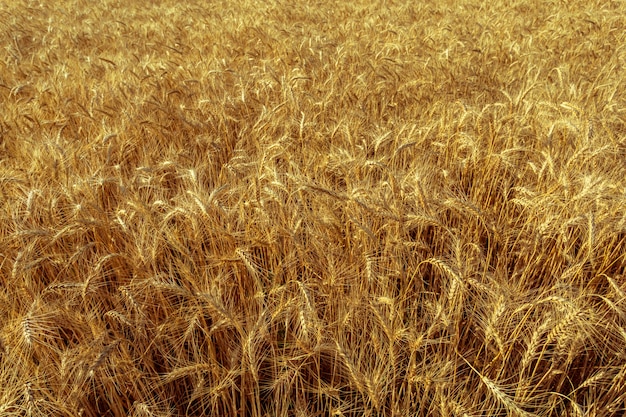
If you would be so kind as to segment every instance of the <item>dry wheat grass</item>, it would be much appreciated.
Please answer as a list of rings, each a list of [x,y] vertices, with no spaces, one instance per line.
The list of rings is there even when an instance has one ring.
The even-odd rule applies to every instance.
[[[626,409],[626,126],[624,84],[626,14],[618,1],[522,2],[426,1],[281,2],[133,2],[65,0],[55,5],[18,0],[0,4],[0,201],[0,412],[8,416],[409,416],[620,416]]]

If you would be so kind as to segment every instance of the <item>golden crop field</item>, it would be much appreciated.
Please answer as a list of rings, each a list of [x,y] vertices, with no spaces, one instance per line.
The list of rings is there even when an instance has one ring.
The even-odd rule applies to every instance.
[[[622,416],[626,410],[626,2],[604,0],[280,1],[6,0],[0,8],[0,416],[437,416]]]

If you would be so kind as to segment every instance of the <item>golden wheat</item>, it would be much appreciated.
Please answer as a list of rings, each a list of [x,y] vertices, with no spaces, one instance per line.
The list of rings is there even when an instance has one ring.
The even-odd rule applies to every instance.
[[[66,0],[53,4],[17,0],[0,4],[0,220],[0,415],[165,416],[227,415],[258,416],[586,415],[619,416],[626,410],[623,346],[626,340],[626,164],[625,95],[620,71],[624,63],[626,13],[619,1],[571,2],[386,1],[320,2],[134,2]]]

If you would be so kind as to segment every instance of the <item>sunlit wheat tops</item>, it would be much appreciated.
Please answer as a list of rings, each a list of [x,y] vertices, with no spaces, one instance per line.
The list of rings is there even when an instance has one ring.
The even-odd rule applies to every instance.
[[[53,4],[18,0],[0,3],[0,275],[0,416],[249,416],[435,416],[623,416],[626,411],[626,99],[623,72],[626,56],[626,9],[618,1],[520,2],[439,1],[261,2],[136,2],[62,0]]]

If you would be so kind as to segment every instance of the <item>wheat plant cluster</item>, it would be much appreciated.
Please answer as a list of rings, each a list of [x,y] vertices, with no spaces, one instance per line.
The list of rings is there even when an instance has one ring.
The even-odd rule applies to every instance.
[[[624,1],[454,1],[172,1],[9,0],[0,4],[0,416],[622,416],[626,410],[626,11]]]

